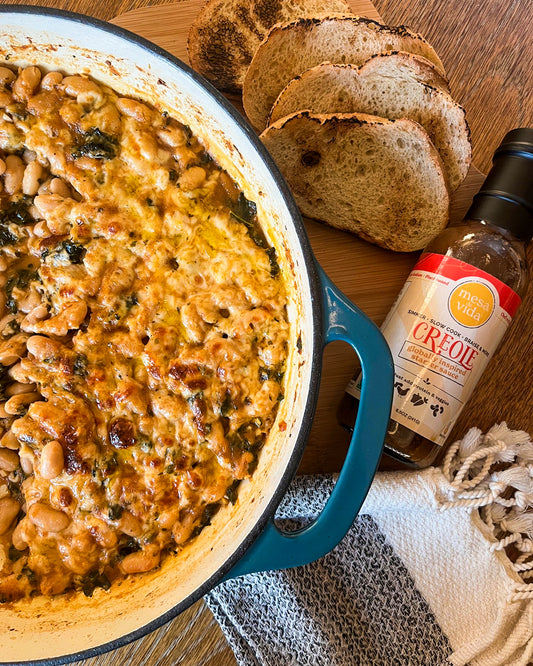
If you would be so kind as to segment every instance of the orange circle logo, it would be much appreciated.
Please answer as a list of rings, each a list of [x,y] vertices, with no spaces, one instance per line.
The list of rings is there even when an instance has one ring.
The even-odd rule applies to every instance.
[[[462,283],[454,288],[449,298],[449,310],[454,319],[460,324],[466,327],[479,327],[486,323],[494,311],[495,303],[495,298],[493,292],[485,284],[478,282],[472,281]]]

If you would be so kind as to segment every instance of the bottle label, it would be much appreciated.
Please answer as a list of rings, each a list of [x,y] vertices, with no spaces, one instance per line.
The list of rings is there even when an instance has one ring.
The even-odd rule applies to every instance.
[[[498,279],[460,260],[434,253],[424,253],[415,266],[382,327],[382,331],[391,349],[395,368],[394,393],[391,418],[438,445],[442,445],[498,345],[521,302],[519,295]],[[360,380],[351,381],[346,391],[359,398]]]

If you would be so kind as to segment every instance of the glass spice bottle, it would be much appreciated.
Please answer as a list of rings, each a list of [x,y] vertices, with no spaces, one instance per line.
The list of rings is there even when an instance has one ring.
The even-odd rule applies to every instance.
[[[453,426],[503,336],[525,293],[528,277],[524,248],[533,236],[533,128],[518,128],[508,133],[495,153],[491,170],[462,222],[448,227],[425,248],[382,326],[382,331],[391,349],[395,367],[393,404],[384,449],[386,454],[410,467],[420,469],[431,465],[440,453]],[[349,384],[338,408],[337,417],[341,426],[351,432],[355,423],[361,378],[356,376]]]

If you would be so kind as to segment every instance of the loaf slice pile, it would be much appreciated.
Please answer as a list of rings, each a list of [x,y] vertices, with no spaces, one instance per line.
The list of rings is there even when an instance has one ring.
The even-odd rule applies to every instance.
[[[367,18],[350,15],[346,8],[331,6],[329,15],[326,4],[337,0],[280,0],[273,4],[280,22],[272,26],[259,44],[267,23],[258,19],[265,5],[263,0],[252,0],[249,6],[244,0],[207,0],[205,17],[221,11],[225,18],[253,33],[246,55],[225,57],[223,51],[208,54],[204,70],[211,67],[212,81],[221,89],[238,89],[242,85],[243,110],[281,169],[304,215],[353,233],[373,243],[394,251],[419,251],[448,224],[450,194],[462,184],[471,163],[470,133],[463,108],[452,99],[442,62],[432,46],[419,34],[404,26],[390,27]],[[192,54],[200,33],[194,25],[188,45]]]
[[[254,54],[243,83],[243,105],[247,116],[253,126],[260,132],[265,128],[270,110],[279,94],[291,79],[308,69],[326,61],[334,63],[349,63],[359,66],[378,52],[403,51],[424,57],[434,63],[440,73],[444,73],[443,65],[434,50],[423,37],[404,27],[387,27],[367,18],[343,16],[336,17],[302,18],[287,24],[274,26]]]
[[[426,73],[428,80],[434,73],[430,66],[423,67],[419,59],[403,54],[374,57],[361,66],[325,63],[307,70],[290,82],[279,95],[270,113],[268,124],[303,108],[317,114],[332,113],[364,113],[390,119],[408,118],[420,124],[426,131],[442,158],[449,186],[452,192],[463,182],[470,165],[470,138],[464,110],[448,93],[425,82],[422,74]]]

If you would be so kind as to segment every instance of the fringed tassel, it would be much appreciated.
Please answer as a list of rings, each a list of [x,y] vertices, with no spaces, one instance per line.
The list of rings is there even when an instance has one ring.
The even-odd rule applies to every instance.
[[[511,592],[511,601],[533,599],[533,584],[527,581],[533,577],[533,444],[528,434],[522,431],[511,431],[503,423],[495,426],[485,435],[477,428],[470,430],[464,438],[450,447],[443,462],[442,471],[452,489],[451,497],[439,505],[441,510],[462,506],[479,510],[479,514],[494,536],[495,542],[491,545],[491,549],[505,552],[514,569],[523,581]]]
[[[478,429],[471,429],[464,438],[450,447],[443,462],[442,471],[450,485],[447,499],[439,502],[441,511],[457,506],[476,510],[493,538],[490,549],[504,554],[505,566],[515,574],[510,578],[506,603],[500,608],[497,621],[494,626],[488,628],[484,638],[459,648],[448,659],[455,666],[470,664],[477,666],[527,666],[533,662],[533,577],[533,444],[528,434],[522,431],[511,431],[503,423],[495,426],[485,435]]]

